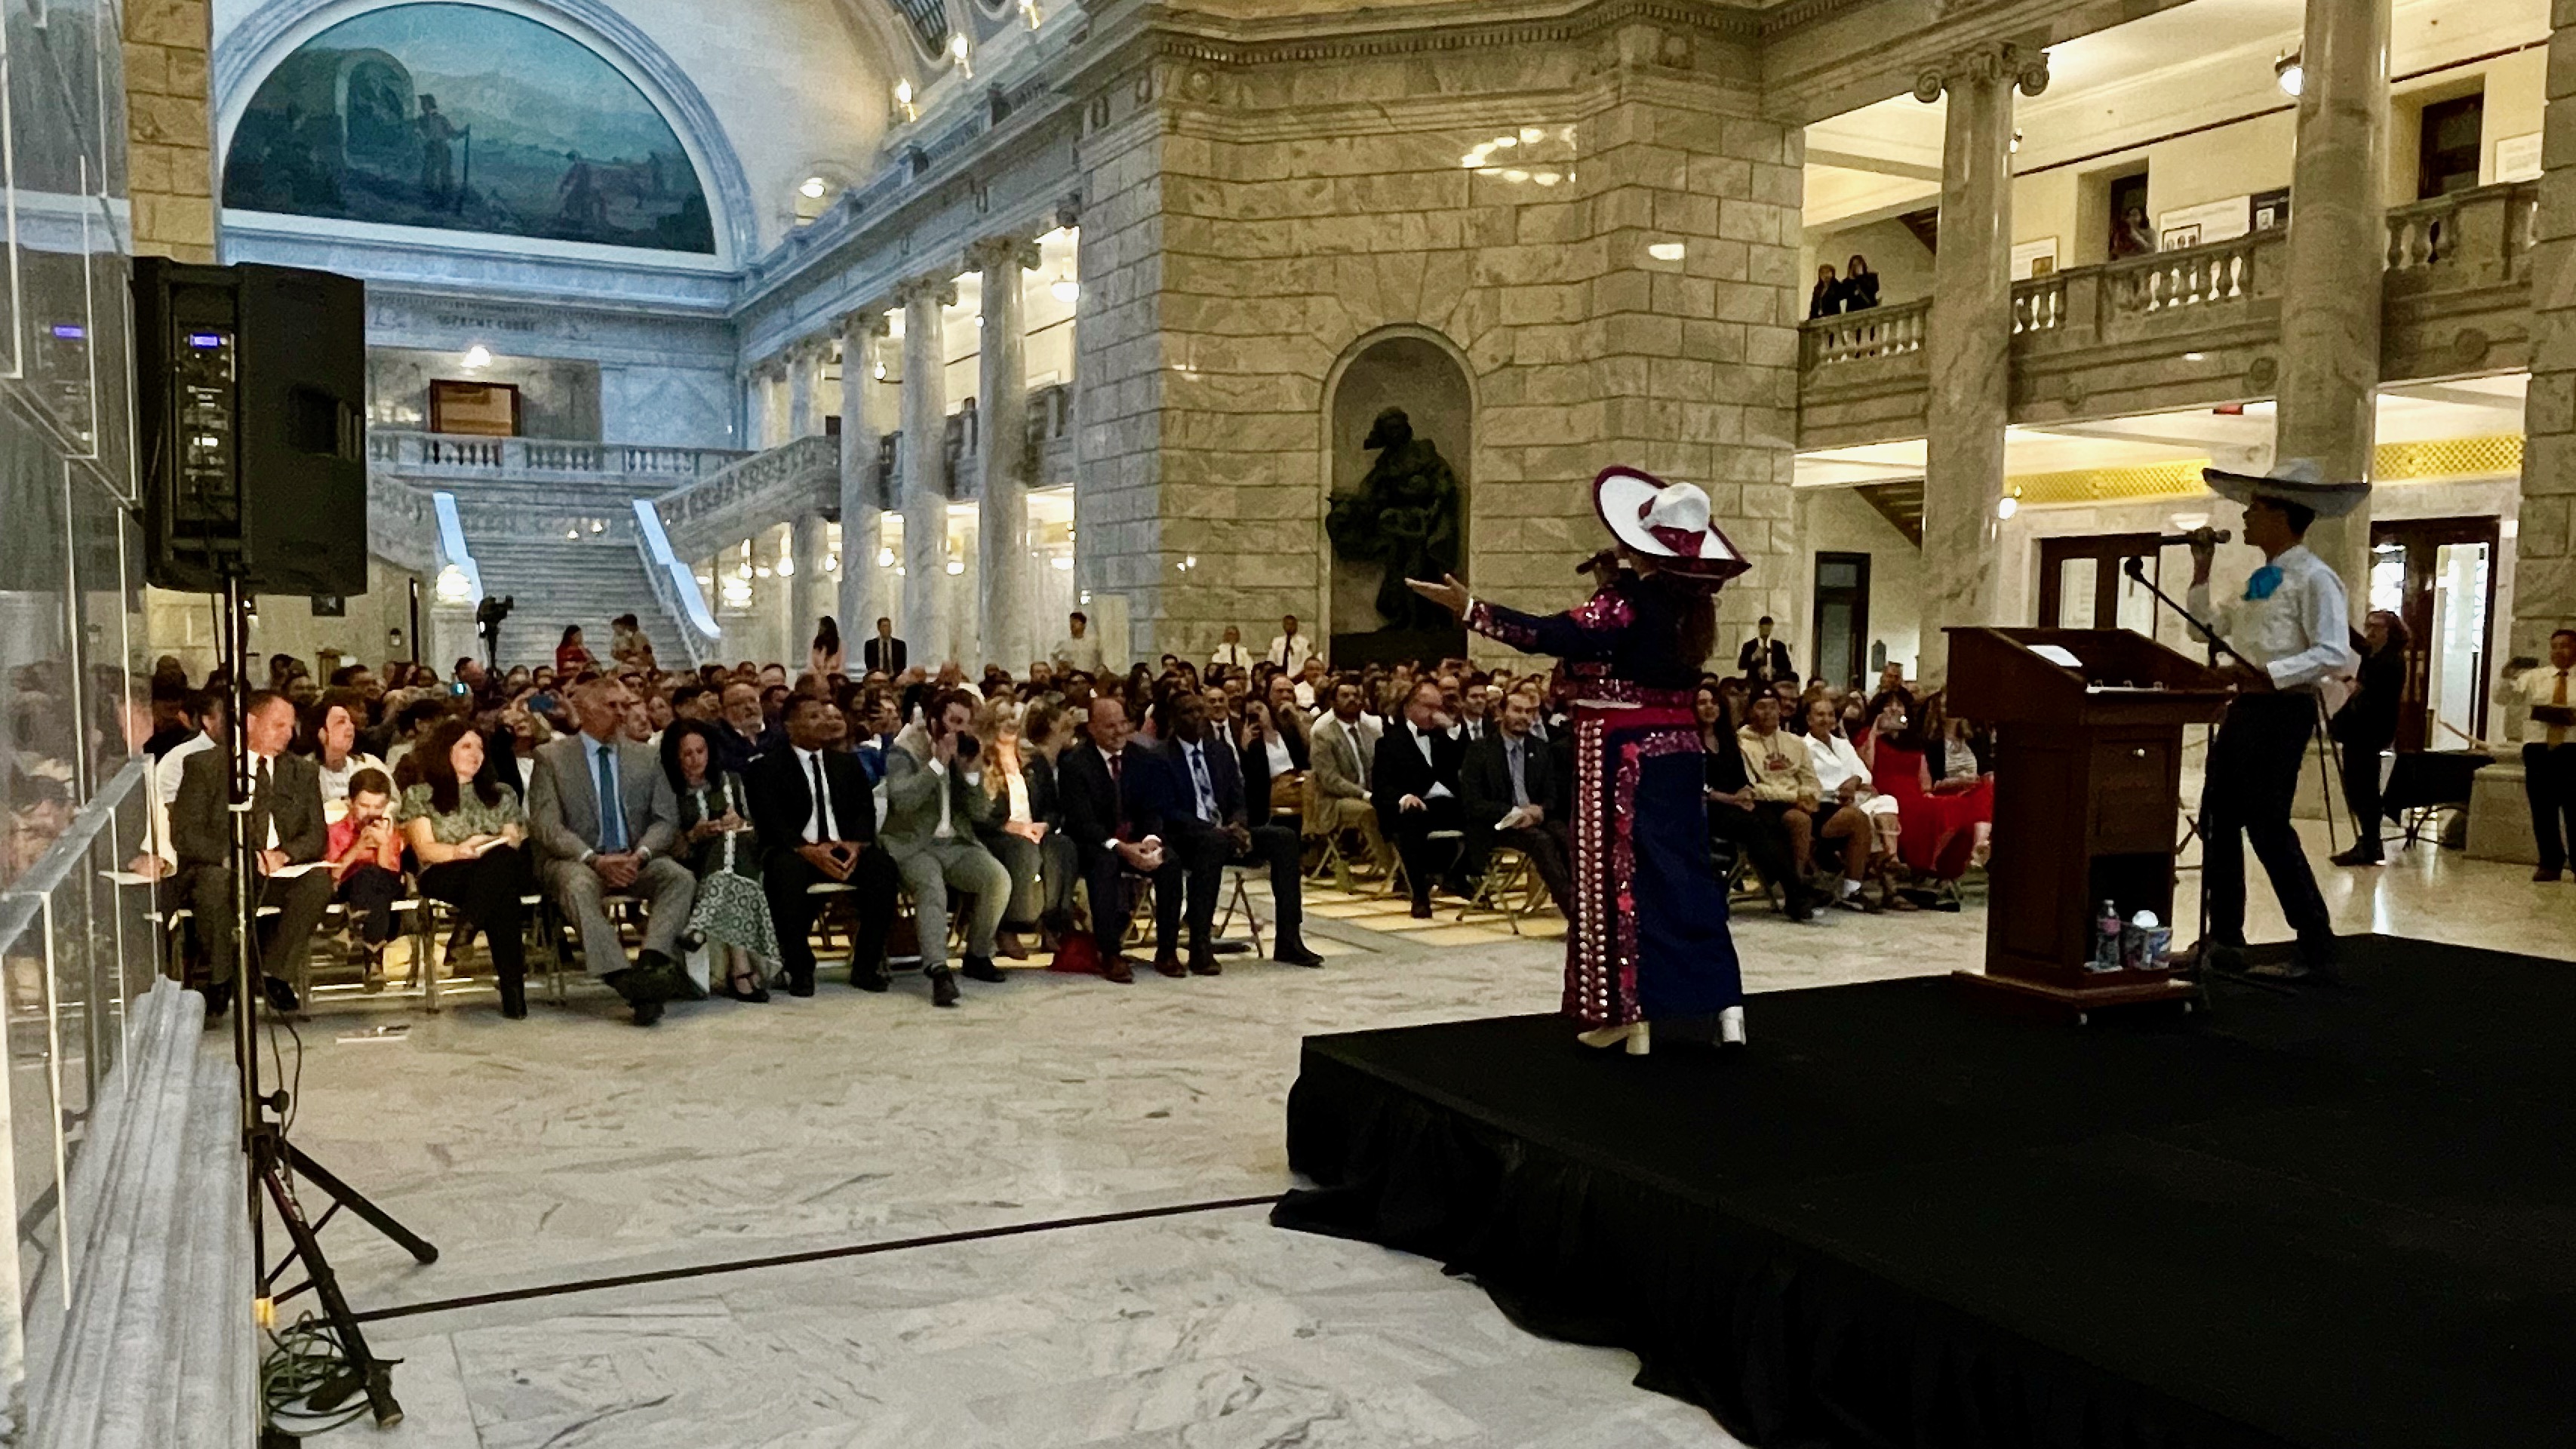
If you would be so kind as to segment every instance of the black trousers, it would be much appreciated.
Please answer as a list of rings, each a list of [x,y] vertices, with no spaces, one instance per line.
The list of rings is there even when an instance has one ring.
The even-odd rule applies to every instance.
[[[2540,868],[2554,873],[2565,868],[2571,850],[2576,850],[2576,740],[2553,748],[2543,743],[2526,743],[2523,752],[2527,794],[2538,850]]]
[[[816,965],[809,934],[827,899],[809,894],[809,886],[831,879],[794,850],[772,850],[763,859],[763,885],[778,937],[783,964],[792,983],[811,984]],[[869,844],[862,851],[845,883],[853,887],[857,918],[851,963],[854,969],[871,969],[883,965],[901,875],[882,845]],[[922,932],[946,931],[947,922],[922,921]]]
[[[2381,774],[2385,745],[2348,741],[2342,743],[2340,778],[2344,796],[2356,827],[2355,849],[2365,856],[2376,858],[2382,854],[2381,832],[2383,821]]]
[[[1434,842],[1429,839],[1431,831],[1462,830],[1463,815],[1459,802],[1453,798],[1426,799],[1421,810],[1397,809],[1391,821],[1381,817],[1381,829],[1392,834],[1415,903],[1427,903],[1436,880],[1442,873],[1454,873],[1464,865],[1464,842]]]
[[[502,844],[472,859],[461,859],[428,866],[418,874],[422,895],[454,905],[468,924],[484,933],[489,943],[497,975],[506,981],[525,977],[524,917],[523,896],[534,891],[533,871],[528,857],[520,849]]]
[[[1249,842],[1239,851],[1233,839],[1218,828],[1192,819],[1175,823],[1168,838],[1181,862],[1186,881],[1188,940],[1192,953],[1206,952],[1211,943],[1214,919],[1223,891],[1223,867],[1236,862],[1263,861],[1268,865],[1276,915],[1277,941],[1296,941],[1302,921],[1300,857],[1301,842],[1293,827],[1264,825],[1249,828]]]
[[[1084,845],[1080,848],[1080,871],[1089,897],[1093,933],[1104,958],[1119,954],[1132,920],[1125,879],[1132,873],[1114,849]],[[1154,884],[1158,951],[1175,951],[1188,874],[1183,854],[1175,842],[1167,840],[1163,866],[1150,876]]]
[[[371,863],[358,865],[339,881],[333,899],[347,906],[352,917],[360,924],[362,942],[370,946],[382,945],[392,937],[394,923],[392,906],[404,895],[404,885],[400,876]]]
[[[2224,944],[2242,944],[2246,894],[2244,854],[2248,842],[2265,870],[2285,916],[2307,953],[2332,953],[2333,935],[2328,913],[2290,817],[2302,764],[2317,721],[2316,697],[2304,692],[2240,695],[2229,705],[2209,754],[2201,815],[2207,907],[2203,938]]]
[[[333,896],[333,882],[327,871],[315,870],[287,879],[263,878],[253,891],[253,908],[276,907],[280,914],[260,921],[263,975],[288,981],[300,994],[308,984],[312,938]],[[238,950],[233,899],[234,875],[228,863],[193,866],[183,878],[183,894],[194,916],[194,928],[208,958],[210,979],[217,984],[231,982],[236,975]]]
[[[1566,827],[1561,823],[1550,818],[1535,826],[1518,827],[1492,833],[1492,843],[1520,850],[1528,857],[1534,870],[1546,887],[1557,910],[1563,915],[1569,912],[1573,889],[1567,861],[1568,848]]]
[[[1708,806],[1709,830],[1712,841],[1724,841],[1735,846],[1765,881],[1782,889],[1785,906],[1794,914],[1804,909],[1805,891],[1795,866],[1791,842],[1779,813],[1712,801]]]

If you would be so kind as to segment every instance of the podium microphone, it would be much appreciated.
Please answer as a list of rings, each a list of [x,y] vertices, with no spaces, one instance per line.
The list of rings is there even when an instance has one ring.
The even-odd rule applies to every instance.
[[[2162,535],[2156,541],[2157,547],[2187,547],[2202,544],[2226,544],[2232,540],[2232,532],[2224,529],[2213,530],[2204,526],[2184,533]]]

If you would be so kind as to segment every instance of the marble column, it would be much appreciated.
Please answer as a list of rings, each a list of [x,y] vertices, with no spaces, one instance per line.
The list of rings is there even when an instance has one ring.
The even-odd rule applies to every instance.
[[[824,516],[818,512],[801,512],[792,521],[788,555],[794,567],[789,590],[789,652],[781,657],[792,664],[805,657],[805,646],[809,644],[829,603],[831,582],[822,565],[828,552],[828,533]]]
[[[2541,178],[2531,261],[2532,342],[2514,562],[2511,634],[2500,657],[2545,659],[2551,631],[2576,624],[2576,3],[2563,0],[2553,6],[2553,27],[2548,43],[2547,89]]]
[[[2289,232],[2285,250],[2274,460],[2316,458],[2328,478],[2368,478],[2373,464],[2384,264],[2387,248],[2384,184],[2389,94],[2390,0],[2307,0]],[[2356,622],[2368,606],[2370,511],[2366,504],[2341,520],[2319,519],[2308,534],[2308,546],[2342,575]]]
[[[994,238],[976,244],[968,253],[968,263],[981,273],[981,332],[979,344],[979,637],[981,655],[1018,675],[1025,671],[1035,646],[1030,619],[1034,589],[1028,545],[1028,491],[1031,481],[1027,447],[1027,401],[1022,273],[1039,265],[1039,249],[1019,238]]]
[[[2010,376],[2011,308],[2011,146],[2015,89],[2037,96],[2049,81],[2045,53],[2007,42],[1974,46],[1918,77],[1914,95],[1925,104],[1947,96],[1944,166],[1933,289],[1925,347],[1930,374],[1923,518],[1924,591],[1919,676],[1934,683],[1945,678],[1948,650],[1942,628],[1994,624],[2000,569],[1997,506],[2003,495]]]
[[[949,656],[951,644],[943,602],[948,591],[945,571],[948,497],[944,471],[945,409],[943,308],[956,304],[957,290],[949,277],[916,278],[898,289],[904,320],[900,461],[902,470],[901,509],[904,521],[904,573],[896,618],[898,636],[908,641],[910,661],[935,671]]]
[[[878,606],[876,558],[882,546],[881,512],[887,500],[875,477],[882,443],[872,410],[880,343],[889,331],[885,312],[871,308],[842,318],[841,437],[840,511],[842,536],[838,607],[843,636],[854,641],[872,635]]]
[[[818,354],[812,344],[800,341],[788,350],[785,359],[788,392],[786,442],[820,432],[815,406]]]

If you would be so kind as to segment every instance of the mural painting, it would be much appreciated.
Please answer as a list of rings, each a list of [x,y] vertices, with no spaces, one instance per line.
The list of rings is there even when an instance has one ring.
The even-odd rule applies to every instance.
[[[624,74],[568,36],[524,16],[467,4],[423,3],[372,11],[332,26],[298,47],[262,82],[235,130],[224,169],[223,204],[232,209],[702,253],[716,251],[709,207],[699,179],[670,125]]]

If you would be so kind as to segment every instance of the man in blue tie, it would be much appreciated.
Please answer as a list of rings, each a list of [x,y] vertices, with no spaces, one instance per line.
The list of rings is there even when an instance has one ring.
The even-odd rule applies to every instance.
[[[612,675],[583,684],[573,696],[580,732],[539,747],[528,802],[531,835],[540,857],[539,875],[547,893],[571,919],[580,937],[586,969],[629,1003],[637,1026],[658,1022],[667,999],[702,996],[676,961],[677,945],[695,896],[695,877],[673,853],[679,835],[677,798],[653,751],[620,738],[620,727],[632,702],[631,690]],[[647,927],[642,945],[631,965],[604,902],[619,894],[647,902]]]
[[[1170,736],[1161,747],[1179,798],[1172,802],[1164,833],[1187,875],[1188,972],[1204,976],[1221,971],[1210,945],[1215,915],[1225,864],[1259,859],[1268,863],[1275,909],[1274,960],[1291,965],[1320,966],[1323,960],[1303,945],[1300,932],[1302,914],[1299,833],[1289,826],[1249,826],[1241,764],[1220,731],[1209,728],[1207,703],[1197,691],[1175,690],[1156,714],[1168,713]],[[1168,956],[1168,935],[1161,944]]]

